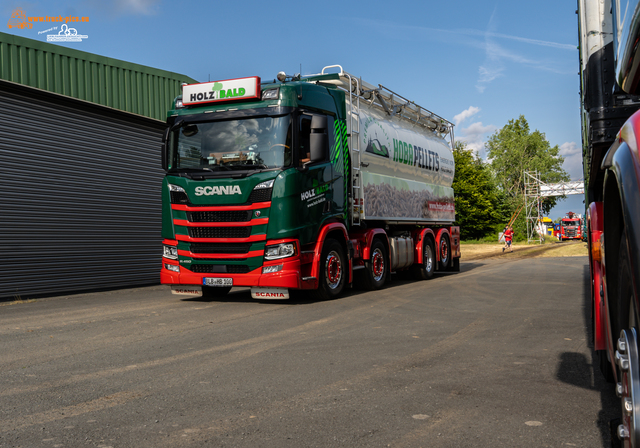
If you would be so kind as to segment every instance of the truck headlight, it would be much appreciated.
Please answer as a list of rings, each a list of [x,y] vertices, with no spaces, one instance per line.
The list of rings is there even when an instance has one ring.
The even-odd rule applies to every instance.
[[[279,88],[274,88],[276,89],[271,89],[263,91],[262,94],[262,100],[269,100],[278,99],[279,97]]]
[[[283,265],[281,263],[280,265],[266,266],[265,265],[262,269],[262,274],[273,273],[281,271],[283,269]]]
[[[176,246],[170,246],[165,244],[164,246],[163,244],[163,257],[170,259],[177,260],[178,258],[178,250]]]
[[[296,254],[295,243],[291,242],[274,245],[266,246],[264,256],[265,260],[274,260],[283,258],[290,257]]]
[[[254,187],[254,190],[263,189],[272,188],[274,183],[275,179],[271,179],[271,180],[263,182],[259,184]]]
[[[166,269],[171,271],[179,273],[180,272],[180,268],[178,265],[174,265],[166,263],[164,265]]]

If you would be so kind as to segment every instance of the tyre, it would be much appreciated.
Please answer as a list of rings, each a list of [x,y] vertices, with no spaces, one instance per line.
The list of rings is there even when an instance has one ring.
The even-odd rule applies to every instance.
[[[371,257],[365,269],[361,269],[355,272],[357,274],[356,279],[359,287],[366,290],[377,290],[383,287],[387,277],[389,264],[385,245],[380,239],[375,239],[371,247]]]
[[[414,265],[412,268],[412,272],[414,277],[419,280],[426,280],[432,278],[435,270],[435,265],[436,261],[435,256],[435,252],[433,240],[429,237],[425,237],[423,245],[423,263],[419,265]]]
[[[610,318],[611,322],[612,339],[615,347],[617,341],[620,336],[622,330],[637,327],[636,308],[633,296],[633,288],[627,243],[626,229],[621,234],[618,251],[617,268],[617,275],[612,280],[613,285],[610,290],[614,293],[614,297],[609,297],[609,307],[614,310]],[[613,375],[610,361],[607,356],[606,350],[596,352],[601,369],[607,381],[613,381]],[[618,370],[618,378],[620,378],[620,373]]]
[[[622,428],[630,437],[624,441],[624,446],[638,446],[637,412],[640,407],[640,391],[638,387],[640,383],[640,376],[637,369],[640,362],[638,355],[637,336],[638,323],[637,310],[633,285],[633,276],[631,267],[629,250],[627,245],[628,241],[625,228],[621,233],[618,255],[617,280],[614,290],[615,295],[614,299],[618,318],[616,322],[618,328],[614,334],[614,342],[619,338],[623,340],[623,344],[617,344],[616,359],[620,353],[621,357],[627,359],[628,367],[623,369],[622,364],[618,364],[618,377],[621,386],[619,395],[623,404],[621,423]]]
[[[459,272],[460,270],[460,258],[455,258],[452,260],[452,264],[450,270],[454,272]]]
[[[440,270],[448,270],[451,260],[451,252],[450,247],[449,240],[447,236],[442,236],[440,243],[439,251],[440,257]]]
[[[224,297],[228,294],[232,287],[224,287],[206,286],[202,286],[203,298],[214,299]]]
[[[319,286],[316,292],[317,297],[322,300],[327,300],[335,298],[340,294],[344,287],[346,279],[348,265],[347,265],[343,247],[337,240],[330,238],[324,242],[320,264],[320,271]]]
[[[617,324],[613,336],[615,342],[620,335],[620,331],[624,329],[637,328],[637,324],[638,320],[636,316],[637,307],[634,300],[633,283],[630,265],[630,258],[627,243],[627,238],[626,231],[623,231],[621,235],[618,256],[618,273],[616,293],[615,298],[618,302],[617,310],[618,314]]]

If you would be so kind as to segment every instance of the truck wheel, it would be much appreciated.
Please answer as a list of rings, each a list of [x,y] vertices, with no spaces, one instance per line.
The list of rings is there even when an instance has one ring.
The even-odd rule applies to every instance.
[[[636,446],[640,440],[640,358],[638,348],[637,326],[638,327],[637,308],[634,296],[632,272],[630,265],[630,258],[627,243],[626,229],[621,235],[618,256],[618,271],[616,292],[618,323],[622,330],[615,334],[614,342],[621,338],[623,343],[615,343],[618,349],[615,356],[619,374],[620,386],[620,396],[622,403],[622,413],[621,424],[618,428],[617,434],[623,436],[624,446]]]
[[[412,271],[415,278],[419,280],[426,280],[432,278],[435,270],[435,265],[436,261],[435,256],[435,252],[433,240],[428,237],[424,239],[423,252],[423,263],[420,265],[415,265],[412,267]]]
[[[343,248],[337,240],[329,238],[324,242],[320,263],[320,273],[319,286],[316,294],[320,300],[326,300],[336,298],[341,292],[344,286],[346,279],[346,273],[347,266]]]
[[[451,252],[448,238],[445,235],[440,242],[440,247],[439,251],[440,257],[440,270],[448,270],[450,263]]]
[[[371,249],[371,257],[366,268],[356,271],[358,286],[366,290],[377,290],[383,287],[388,273],[388,260],[384,243],[378,239],[373,242]]]
[[[214,299],[223,297],[227,295],[231,289],[231,287],[224,287],[206,286],[202,286],[203,297],[205,298]]]
[[[619,252],[618,271],[619,271],[618,286],[618,297],[621,303],[621,310],[628,311],[627,319],[620,321],[629,325],[627,328],[633,328],[637,327],[637,320],[635,314],[636,308],[634,300],[632,277],[630,266],[630,259],[627,244],[627,238],[626,231],[624,231],[621,236]]]
[[[614,302],[617,306],[616,313],[616,319],[613,325],[614,344],[617,348],[615,355],[618,378],[620,382],[618,386],[619,395],[622,401],[622,414],[621,423],[617,429],[617,433],[624,442],[624,446],[636,446],[640,438],[638,421],[640,417],[637,413],[640,408],[640,373],[638,369],[640,365],[640,359],[638,355],[636,306],[634,297],[629,254],[627,246],[626,230],[621,233],[618,256],[617,275]]]
[[[634,301],[634,296],[629,254],[627,246],[626,230],[621,233],[618,255],[618,264],[617,269],[618,271],[615,300],[617,300],[617,319],[612,328],[613,334],[614,344],[623,329],[637,327],[637,320],[635,315],[636,307]]]
[[[451,269],[450,270],[454,272],[459,272],[460,270],[460,258],[453,258],[452,261]]]

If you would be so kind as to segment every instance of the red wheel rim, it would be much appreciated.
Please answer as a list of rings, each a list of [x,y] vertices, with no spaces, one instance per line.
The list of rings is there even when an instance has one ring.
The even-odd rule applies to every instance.
[[[332,289],[336,289],[339,285],[342,277],[342,266],[340,258],[335,251],[331,251],[327,256],[326,263],[326,271],[325,273],[327,285]]]

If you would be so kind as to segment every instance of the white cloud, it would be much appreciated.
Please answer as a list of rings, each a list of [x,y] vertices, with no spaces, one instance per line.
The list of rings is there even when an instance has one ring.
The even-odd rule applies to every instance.
[[[560,146],[560,155],[564,156],[565,157],[572,156],[577,154],[581,155],[581,148],[574,142],[566,142],[561,145]]]
[[[480,108],[474,106],[470,106],[470,107],[459,114],[455,115],[454,117],[454,121],[457,127],[459,125],[467,119],[478,113],[480,110]]]
[[[116,0],[116,7],[119,13],[126,15],[129,14],[134,15],[139,14],[146,15],[150,15],[156,13],[156,7],[159,3],[159,0]]]
[[[560,147],[560,155],[565,158],[563,165],[563,167],[569,174],[572,180],[578,180],[583,178],[582,153],[582,148],[575,142],[564,142]]]
[[[507,35],[499,33],[488,33],[493,37],[508,39],[527,43],[540,46],[544,46],[549,47],[574,51],[576,50],[576,44],[563,44],[554,42],[544,41],[534,39],[524,38],[516,36]],[[472,32],[476,30],[468,30],[468,32]]]
[[[498,129],[495,125],[490,125],[484,126],[481,122],[471,123],[469,127],[461,129],[461,133],[457,135],[457,139],[466,143],[468,149],[472,150],[481,157],[485,157],[485,150],[484,146],[486,139],[486,135],[492,133]]]
[[[112,19],[124,16],[153,15],[157,13],[160,7],[160,0],[115,0],[111,2],[107,2],[102,0],[86,0],[93,6],[103,13],[108,17]]]

